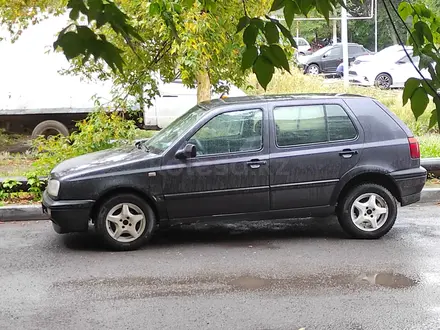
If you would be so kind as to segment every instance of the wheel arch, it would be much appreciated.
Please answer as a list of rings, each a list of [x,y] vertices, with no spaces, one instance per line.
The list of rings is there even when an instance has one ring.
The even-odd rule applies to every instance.
[[[355,175],[348,179],[341,185],[332,198],[332,205],[337,205],[345,196],[351,189],[359,185],[367,183],[377,184],[382,186],[389,190],[394,197],[400,202],[402,201],[400,191],[396,183],[385,171],[376,170],[362,173]]]
[[[148,205],[152,208],[156,218],[156,222],[159,223],[161,218],[158,205],[158,201],[155,197],[148,194],[138,189],[131,187],[116,187],[106,191],[101,194],[94,204],[92,208],[90,216],[93,222],[95,220],[100,208],[103,203],[112,197],[121,194],[132,194],[137,196],[141,198],[146,201]]]

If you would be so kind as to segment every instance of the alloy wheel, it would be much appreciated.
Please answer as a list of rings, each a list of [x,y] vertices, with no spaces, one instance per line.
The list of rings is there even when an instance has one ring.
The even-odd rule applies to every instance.
[[[356,198],[351,207],[351,219],[355,226],[360,229],[364,231],[374,231],[382,227],[386,222],[388,217],[389,211],[388,205],[384,199],[379,195],[375,193],[366,193]]]

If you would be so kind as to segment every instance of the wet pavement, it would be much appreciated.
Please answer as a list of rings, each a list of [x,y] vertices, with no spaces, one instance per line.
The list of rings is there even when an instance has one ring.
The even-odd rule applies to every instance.
[[[106,251],[94,234],[57,235],[47,221],[0,224],[0,329],[259,329],[350,329],[354,330],[381,329],[440,329],[440,205],[403,207],[393,230],[381,240],[369,241],[347,239],[334,218],[268,222],[243,222],[236,224],[196,225],[179,227],[157,233],[150,245],[138,251],[117,253]]]

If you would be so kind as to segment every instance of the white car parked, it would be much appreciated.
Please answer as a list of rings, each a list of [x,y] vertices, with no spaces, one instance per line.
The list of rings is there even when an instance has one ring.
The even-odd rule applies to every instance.
[[[312,54],[312,50],[311,46],[307,40],[301,37],[294,37],[294,39],[298,47],[297,54],[301,56],[308,55]]]
[[[349,70],[349,79],[352,84],[367,86],[375,86],[382,89],[399,88],[403,88],[405,83],[409,78],[414,77],[419,78],[420,76],[402,48],[402,51],[390,51],[372,56],[368,61],[361,61],[352,65]],[[418,67],[420,59],[419,56],[413,56],[412,49],[408,49],[408,52],[411,57],[413,63]],[[424,77],[430,79],[429,72],[425,69],[421,71]]]
[[[379,58],[382,58],[387,56],[389,57],[394,55],[392,54],[403,54],[402,57],[405,53],[403,47],[400,45],[394,45],[387,47],[376,53],[370,55],[366,55],[358,56],[354,62],[353,61],[354,66],[362,62],[370,62]],[[408,50],[412,50],[412,46],[406,46],[404,47]]]

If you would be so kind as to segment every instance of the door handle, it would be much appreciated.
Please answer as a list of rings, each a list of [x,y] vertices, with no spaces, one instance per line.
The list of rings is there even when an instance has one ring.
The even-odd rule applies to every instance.
[[[255,159],[254,160],[248,161],[247,164],[250,168],[255,169],[260,168],[261,165],[265,165],[267,162],[265,160],[261,160]]]
[[[344,158],[350,158],[354,155],[357,155],[358,153],[358,151],[357,150],[345,149],[340,152],[339,151],[339,155],[343,157]]]

